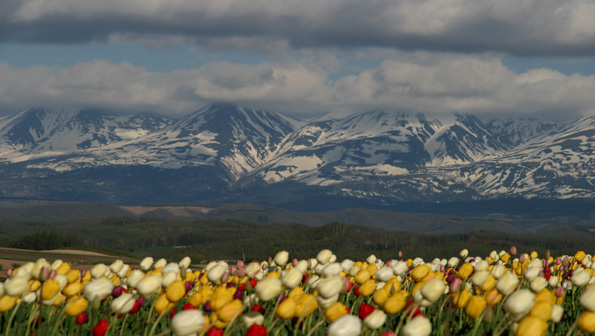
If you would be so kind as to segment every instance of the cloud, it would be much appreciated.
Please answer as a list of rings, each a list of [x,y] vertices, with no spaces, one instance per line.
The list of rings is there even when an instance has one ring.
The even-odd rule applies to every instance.
[[[156,48],[185,44],[220,50],[225,49],[268,53],[306,49],[375,47],[405,50],[443,50],[462,53],[502,52],[518,56],[587,56],[595,54],[595,4],[590,0],[502,0],[498,1],[484,0],[372,0],[363,2],[358,0],[257,0],[253,1],[233,0],[207,1],[177,0],[101,0],[5,0],[4,13],[0,15],[0,41],[16,43],[46,43],[79,44],[94,42],[141,42]]]
[[[490,54],[476,55],[437,54],[416,52],[385,60],[377,66],[331,80],[331,72],[337,61],[332,59],[305,58],[299,61],[263,62],[255,65],[239,64],[228,62],[212,62],[195,69],[166,72],[153,72],[126,62],[120,63],[98,60],[65,67],[34,66],[21,69],[0,61],[0,106],[23,108],[34,106],[53,107],[82,107],[97,106],[130,112],[147,111],[181,117],[209,102],[228,101],[250,106],[268,108],[299,118],[306,118],[326,112],[335,113],[348,113],[374,109],[384,109],[434,113],[464,112],[489,115],[530,116],[542,116],[550,118],[571,118],[592,111],[595,101],[595,76],[568,75],[549,69],[536,69],[517,74],[503,65],[499,57]]]

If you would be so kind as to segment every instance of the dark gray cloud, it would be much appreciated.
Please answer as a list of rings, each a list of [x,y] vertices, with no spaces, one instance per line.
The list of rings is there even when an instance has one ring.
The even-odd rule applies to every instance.
[[[373,47],[470,53],[492,51],[521,56],[548,56],[595,55],[595,4],[590,0],[500,0],[424,0],[372,0],[368,1],[352,0],[333,1],[307,0],[252,1],[236,0],[221,1],[107,0],[7,0],[0,15],[0,41],[18,43],[50,43],[71,44],[120,40],[139,41],[156,46],[172,43],[241,50],[257,46],[264,52],[283,46],[294,49],[309,48],[342,48]]]

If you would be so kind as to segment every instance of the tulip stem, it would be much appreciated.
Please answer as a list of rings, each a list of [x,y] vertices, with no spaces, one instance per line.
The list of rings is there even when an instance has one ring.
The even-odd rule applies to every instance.
[[[31,325],[32,327],[33,320],[37,318],[38,314],[39,306],[35,304],[30,314],[30,316],[27,323],[27,328],[25,334],[26,335],[30,335]]]
[[[164,315],[165,315],[167,311],[168,310],[164,309],[159,316],[153,325],[149,334],[149,336],[153,336],[155,332],[157,326]]]
[[[5,335],[8,336],[10,333],[11,325],[16,313],[16,312],[19,308],[22,301],[22,300],[23,299],[19,300],[14,308],[8,321],[7,327]]]
[[[325,322],[322,318],[321,320],[318,321],[315,326],[311,329],[307,335],[307,336],[311,336],[313,332]]]
[[[571,336],[573,331],[576,327],[578,324],[578,319],[579,321],[578,317],[573,324],[571,326],[565,336]]]
[[[56,324],[55,324],[51,335],[54,336],[59,326],[60,325],[62,324],[66,317],[66,315],[64,315],[64,311],[61,311],[58,317]],[[8,336],[8,333],[7,334]]]
[[[125,314],[124,320],[123,320],[121,329],[120,334],[120,336],[123,336],[124,335],[124,331],[126,328],[125,329],[126,323],[126,321],[128,317],[130,314],[126,313],[128,314]]]

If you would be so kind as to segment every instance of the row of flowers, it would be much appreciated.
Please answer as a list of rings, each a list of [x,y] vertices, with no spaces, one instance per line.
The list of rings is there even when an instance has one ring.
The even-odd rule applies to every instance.
[[[339,260],[330,250],[320,251],[314,259],[290,260],[289,252],[281,251],[267,261],[244,263],[212,262],[202,269],[190,270],[191,260],[187,257],[176,263],[146,257],[135,267],[116,260],[111,265],[99,264],[87,271],[74,270],[68,262],[41,259],[7,271],[7,278],[0,286],[0,333],[7,335],[189,335],[361,335],[478,335],[482,334],[527,336],[531,335],[587,333],[595,332],[595,263],[590,255],[580,250],[573,256],[540,256],[535,252],[517,255],[515,247],[508,251],[494,251],[485,257],[471,257],[466,249],[457,257],[425,261],[420,258],[383,261],[372,255],[364,261]]]

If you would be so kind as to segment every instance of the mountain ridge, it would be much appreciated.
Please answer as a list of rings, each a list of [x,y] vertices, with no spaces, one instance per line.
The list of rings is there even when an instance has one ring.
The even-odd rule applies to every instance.
[[[430,203],[485,200],[502,198],[549,199],[590,198],[595,196],[595,143],[595,117],[586,117],[570,122],[544,122],[534,118],[500,119],[483,120],[471,114],[453,114],[443,118],[417,113],[372,110],[341,117],[330,117],[309,121],[298,121],[273,111],[243,107],[228,103],[215,103],[203,107],[178,120],[150,114],[121,115],[96,109],[60,110],[33,108],[0,119],[0,197],[26,197],[40,199],[120,202],[129,204],[154,201],[199,202],[250,202],[274,205],[293,199],[297,202],[307,201],[352,202],[391,204],[424,201]]]

